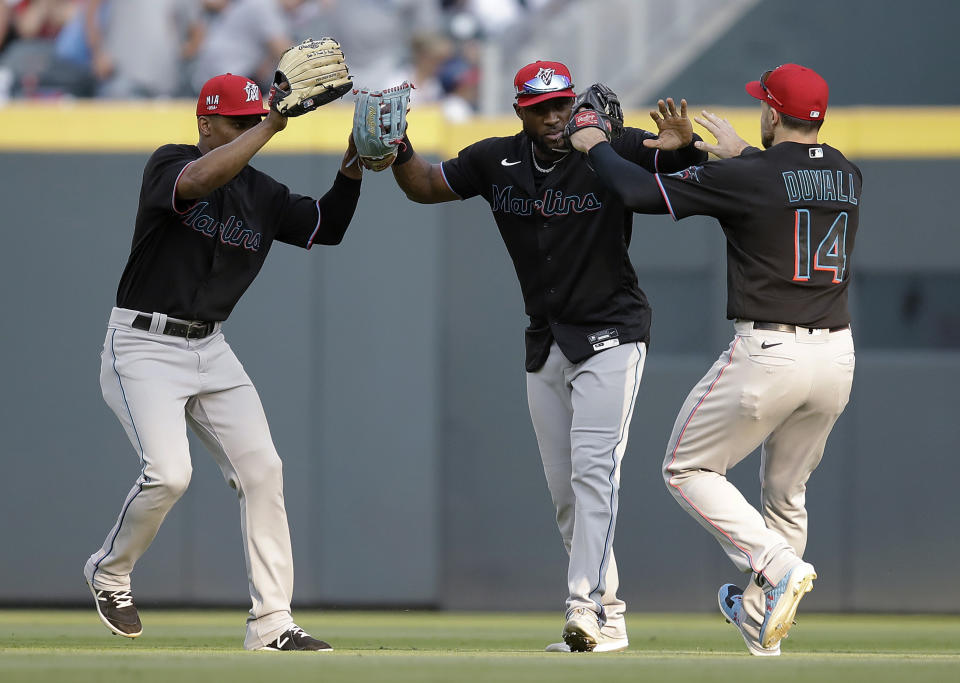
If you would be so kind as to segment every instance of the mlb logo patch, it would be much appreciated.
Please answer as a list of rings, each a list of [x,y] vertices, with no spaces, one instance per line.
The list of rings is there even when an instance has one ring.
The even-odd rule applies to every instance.
[[[810,118],[819,118],[821,113],[819,110],[811,110],[809,114]]]

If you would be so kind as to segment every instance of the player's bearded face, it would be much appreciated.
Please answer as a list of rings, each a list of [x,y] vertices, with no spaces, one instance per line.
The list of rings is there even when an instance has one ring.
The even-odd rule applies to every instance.
[[[547,100],[528,107],[517,107],[517,112],[523,123],[523,130],[532,141],[537,149],[544,157],[548,158],[567,153],[569,148],[563,136],[563,130],[570,118],[572,112],[573,98],[560,97]]]
[[[773,145],[774,135],[771,112],[772,110],[766,102],[761,102],[761,142],[765,150],[768,149]]]

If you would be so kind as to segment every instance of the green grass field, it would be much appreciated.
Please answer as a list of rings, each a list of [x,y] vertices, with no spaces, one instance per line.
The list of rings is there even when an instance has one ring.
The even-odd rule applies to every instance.
[[[297,622],[310,632],[333,643],[336,652],[326,654],[249,652],[242,651],[244,612],[141,610],[145,634],[133,641],[110,635],[90,611],[0,610],[0,682],[41,681],[72,683],[120,681],[133,683],[213,681],[276,683],[283,681],[415,682],[526,681],[601,683],[620,681],[721,681],[777,683],[805,681],[854,683],[960,681],[960,616],[908,616],[802,615],[778,658],[749,657],[737,632],[718,615],[629,614],[631,646],[626,652],[606,654],[545,654],[542,649],[562,627],[558,614],[502,613],[297,611]]]

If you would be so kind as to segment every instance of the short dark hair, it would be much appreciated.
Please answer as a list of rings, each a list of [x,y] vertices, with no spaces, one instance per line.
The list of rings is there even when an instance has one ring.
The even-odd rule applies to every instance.
[[[823,119],[813,121],[802,119],[781,113],[781,120],[784,127],[792,129],[802,133],[814,133],[819,131],[823,123]]]

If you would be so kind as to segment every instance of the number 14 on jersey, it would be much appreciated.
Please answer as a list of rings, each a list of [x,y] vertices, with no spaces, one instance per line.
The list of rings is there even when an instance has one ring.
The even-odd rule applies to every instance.
[[[813,270],[833,272],[832,283],[843,283],[846,273],[847,256],[846,251],[846,237],[848,214],[844,211],[839,212],[826,234],[814,251],[812,250],[811,237],[811,217],[809,209],[797,209],[795,213],[795,271],[793,280],[801,282],[811,280],[811,261]]]

